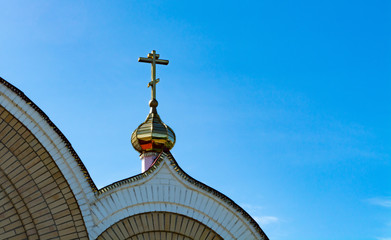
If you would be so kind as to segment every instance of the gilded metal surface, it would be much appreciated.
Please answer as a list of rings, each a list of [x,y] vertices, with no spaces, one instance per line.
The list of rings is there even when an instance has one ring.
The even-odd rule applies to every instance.
[[[156,107],[159,105],[156,99],[156,85],[160,79],[156,79],[156,64],[160,64],[167,65],[170,61],[159,59],[159,56],[154,49],[149,55],[148,53],[148,58],[143,58],[141,57],[137,60],[140,62],[151,63],[151,82],[149,82],[148,87],[151,87],[151,99],[149,105],[151,108],[150,112],[145,122],[140,125],[132,134],[131,141],[133,146],[137,151],[141,153],[146,152],[161,152],[164,150],[169,150],[173,148],[176,139],[175,134],[171,128],[162,122],[162,121],[157,113]]]
[[[162,122],[158,114],[156,113],[150,113],[144,123],[141,124],[133,133],[131,139],[133,147],[140,153],[145,152],[160,152],[164,150],[170,150],[174,146],[176,138],[175,134],[171,128]]]

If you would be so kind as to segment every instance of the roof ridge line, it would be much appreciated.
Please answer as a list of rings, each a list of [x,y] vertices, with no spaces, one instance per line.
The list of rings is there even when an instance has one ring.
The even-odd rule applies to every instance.
[[[155,172],[155,171],[160,165],[163,160],[163,157],[166,156],[174,169],[183,179],[199,188],[204,190],[217,197],[240,213],[255,229],[265,240],[269,239],[256,221],[241,207],[230,198],[224,194],[217,190],[192,177],[183,170],[179,165],[173,156],[170,151],[164,151],[159,154],[155,160],[153,165],[146,171],[137,175],[115,182],[102,188],[97,191],[98,196],[99,195],[128,183],[135,182],[141,180]]]
[[[153,163],[148,169],[148,170],[142,173],[117,181],[108,185],[97,190],[96,194],[99,195],[100,195],[113,189],[121,186],[128,183],[135,182],[144,178],[150,175],[159,167],[161,162],[163,161],[163,157],[162,156],[164,152],[161,152],[155,159]]]
[[[242,214],[243,217],[250,222],[250,223],[258,232],[261,236],[265,238],[265,240],[270,240],[267,236],[256,221],[241,207],[237,204],[230,198],[224,194],[217,190],[192,177],[183,170],[176,161],[171,152],[167,153],[169,159],[172,163],[172,165],[174,168],[178,173],[183,178],[194,185],[214,195],[219,198],[232,207],[237,211]]]

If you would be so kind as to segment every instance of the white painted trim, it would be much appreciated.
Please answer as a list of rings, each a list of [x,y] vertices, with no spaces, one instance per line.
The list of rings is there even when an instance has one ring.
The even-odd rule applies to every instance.
[[[196,187],[180,177],[170,163],[170,161],[167,157],[163,157],[163,161],[159,164],[158,169],[154,170],[151,174],[137,181],[121,185],[97,196],[96,201],[91,203],[91,211],[94,221],[94,227],[90,237],[95,239],[108,228],[117,222],[127,217],[145,212],[162,211],[182,214],[190,217],[204,224],[212,229],[218,234],[225,239],[263,239],[252,225],[250,225],[246,219],[234,209],[222,200],[202,189]],[[228,223],[238,222],[230,228]],[[105,211],[103,214],[102,212],[103,205]]]
[[[19,96],[2,84],[0,84],[0,104],[9,112],[29,129],[48,152],[55,162],[64,176],[74,194],[80,208],[88,233],[92,226],[93,223],[91,217],[90,208],[88,203],[94,196],[92,190],[83,173],[77,163],[60,137],[40,114],[28,104]]]

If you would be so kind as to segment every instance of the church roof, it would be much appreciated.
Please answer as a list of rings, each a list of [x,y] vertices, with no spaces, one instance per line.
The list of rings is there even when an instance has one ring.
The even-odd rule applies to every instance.
[[[157,157],[153,165],[145,172],[137,175],[114,183],[100,189],[97,188],[84,165],[68,140],[64,135],[41,109],[35,104],[20,90],[8,82],[4,79],[0,77],[0,83],[7,88],[0,90],[4,91],[0,95],[6,98],[9,97],[7,101],[11,102],[16,105],[9,108],[17,109],[23,114],[28,114],[36,119],[36,124],[42,124],[39,122],[44,122],[48,125],[47,129],[56,132],[52,134],[48,132],[48,137],[54,139],[61,139],[52,141],[52,143],[59,147],[60,152],[60,145],[64,146],[71,155],[71,158],[66,157],[67,161],[74,161],[80,170],[80,174],[63,172],[73,191],[83,214],[84,219],[90,238],[95,238],[101,234],[106,228],[112,226],[106,221],[102,229],[99,229],[95,214],[99,211],[99,206],[95,204],[101,204],[101,200],[108,196],[112,199],[125,188],[131,189],[135,186],[139,186],[151,180],[151,177],[162,169],[162,165],[168,166],[176,175],[192,189],[199,189],[199,192],[211,197],[215,198],[217,202],[222,202],[225,207],[228,207],[229,211],[236,216],[241,216],[240,218],[255,230],[262,239],[269,239],[251,216],[231,199],[218,191],[195,179],[182,170],[172,155],[168,150],[160,153]],[[70,166],[64,167],[61,162],[56,162],[62,171],[76,171],[74,167],[72,170],[71,164],[64,162]],[[112,218],[111,215],[101,215],[102,219]],[[91,206],[95,206],[96,211],[91,210]],[[84,186],[82,182],[83,177],[86,182]],[[26,110],[31,108],[35,111]],[[59,137],[52,137],[57,134]],[[76,181],[72,179],[71,174]],[[242,229],[236,231],[244,231]],[[10,95],[9,91],[13,92]],[[134,204],[130,202],[127,204]]]
[[[47,123],[59,136],[64,143],[75,160],[80,168],[89,184],[94,192],[98,190],[90,175],[87,170],[85,166],[67,138],[65,136],[50,119],[33,101],[24,94],[24,92],[19,89],[1,77],[0,78],[0,83],[7,87],[10,90],[16,94],[36,111]]]
[[[255,220],[242,208],[231,199],[222,193],[211,187],[195,179],[189,175],[180,167],[175,159],[171,153],[169,151],[163,152],[158,155],[153,165],[146,171],[142,173],[116,182],[102,188],[98,190],[97,195],[102,194],[109,191],[126,184],[136,182],[141,180],[147,177],[155,172],[159,167],[165,156],[170,160],[170,164],[173,169],[185,180],[191,184],[206,191],[214,196],[219,198],[229,205],[244,217],[258,232],[264,239],[269,239],[266,235]]]

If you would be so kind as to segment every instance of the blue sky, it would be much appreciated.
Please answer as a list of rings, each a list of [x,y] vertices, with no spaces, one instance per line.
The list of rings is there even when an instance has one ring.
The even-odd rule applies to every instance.
[[[385,1],[123,1],[10,1],[0,0],[0,75],[23,91],[43,110],[68,138],[86,166],[98,187],[140,173],[141,162],[130,144],[131,132],[147,117],[150,91],[146,86],[150,78],[150,66],[136,62],[138,57],[145,57],[153,48],[171,63],[167,66],[158,66],[157,75],[161,80],[157,87],[158,111],[163,121],[175,130],[177,142],[172,152],[181,167],[193,177],[224,193],[246,209],[259,223],[270,239],[322,239],[391,240],[391,34],[390,3]]]

